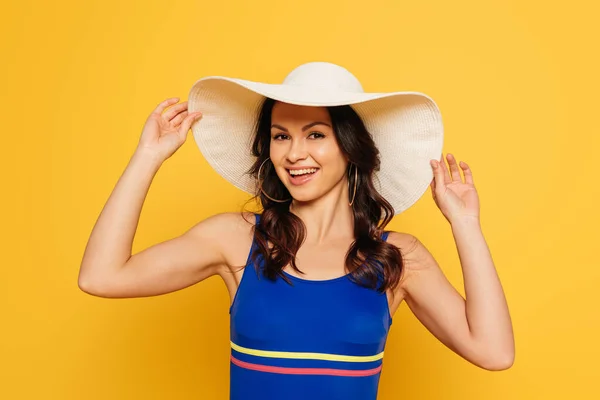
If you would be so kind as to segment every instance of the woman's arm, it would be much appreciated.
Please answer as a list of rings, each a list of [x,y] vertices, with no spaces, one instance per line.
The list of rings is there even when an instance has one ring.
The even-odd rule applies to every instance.
[[[457,224],[452,227],[462,266],[466,299],[453,287],[430,252],[417,238],[411,235],[392,232],[388,241],[402,249],[406,275],[401,284],[402,296],[413,313],[433,335],[449,348],[468,361],[482,368],[490,370],[503,370],[512,366],[515,354],[514,341],[511,321],[505,297],[489,251],[481,230],[477,224],[465,220],[464,224]]]
[[[489,249],[483,235],[479,221],[472,218],[466,218],[462,220],[455,220],[452,225],[452,229],[462,268],[466,299],[466,313],[472,337],[477,343],[488,351],[492,363],[503,369],[510,367],[514,362],[515,346],[512,325],[506,298]]]
[[[174,153],[184,142],[191,124],[199,114],[187,115],[187,101],[174,106],[162,114],[167,107],[174,104],[178,99],[170,99],[160,103],[147,120],[137,149],[106,203],[92,231],[82,260],[78,281],[80,289],[88,293],[105,297],[134,297],[161,294],[188,286],[218,272],[218,268],[226,264],[224,256],[222,234],[239,225],[239,215],[225,214],[210,218],[200,223],[178,238],[158,244],[132,257],[132,244],[143,204],[154,176],[164,161]]]
[[[147,195],[150,185],[162,162],[149,153],[143,150],[135,152],[128,165],[115,186],[98,218],[89,238],[83,257],[79,274],[79,285],[84,291],[88,291],[101,282],[106,282],[130,259],[134,236],[138,223],[143,203]]]
[[[445,165],[443,155],[440,161],[432,160],[434,175],[431,185],[433,199],[451,225],[462,268],[466,300],[459,294],[446,278],[432,255],[419,240],[410,235],[401,234],[390,235],[391,241],[406,252],[406,278],[401,286],[403,296],[418,319],[441,341],[464,358],[485,369],[500,370],[509,368],[514,363],[515,347],[511,320],[505,296],[488,247],[481,229],[479,217],[479,200],[470,167],[462,161],[460,165],[464,173],[464,183],[454,156],[447,154],[450,172]]]

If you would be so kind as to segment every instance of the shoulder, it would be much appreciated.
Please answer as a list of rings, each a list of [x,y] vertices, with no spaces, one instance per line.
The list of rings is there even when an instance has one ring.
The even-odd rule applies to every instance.
[[[227,212],[213,215],[203,220],[190,229],[190,233],[194,238],[194,243],[209,243],[211,249],[219,253],[221,262],[218,268],[217,273],[223,280],[232,298],[240,282],[247,259],[252,245],[256,220],[255,214],[250,212]]]
[[[196,240],[210,243],[217,248],[225,259],[226,264],[231,265],[236,265],[241,258],[245,263],[245,257],[251,245],[253,237],[255,221],[255,214],[248,212],[230,212],[216,214],[209,217],[196,224],[189,230],[188,234]]]
[[[394,290],[390,290],[391,301],[390,306],[392,311],[396,311],[399,306],[407,297],[413,282],[420,282],[419,276],[428,275],[422,273],[431,267],[437,265],[430,252],[421,241],[415,235],[393,231],[389,231],[388,236],[386,241],[399,249],[401,254],[403,264],[403,268],[400,281],[398,285]]]
[[[400,249],[402,257],[404,270],[401,284],[403,286],[411,278],[419,274],[419,272],[435,267],[437,264],[432,254],[422,242],[419,238],[411,234],[392,231],[390,231],[386,241]]]
[[[244,235],[255,225],[255,217],[253,213],[247,212],[230,212],[226,213],[221,213],[213,215],[203,220],[190,229],[191,234],[208,235],[213,238],[217,238],[223,236],[228,236],[240,234]]]
[[[418,239],[412,234],[393,231],[388,231],[387,242],[391,244],[400,249],[402,254],[414,251],[414,249],[418,244]]]

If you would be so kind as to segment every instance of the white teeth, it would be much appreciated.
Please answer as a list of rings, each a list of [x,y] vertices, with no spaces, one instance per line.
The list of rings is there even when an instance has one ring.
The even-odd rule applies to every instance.
[[[317,169],[315,168],[311,168],[309,169],[291,170],[289,170],[290,174],[294,176],[299,175],[301,175],[309,173],[313,173],[317,171]]]

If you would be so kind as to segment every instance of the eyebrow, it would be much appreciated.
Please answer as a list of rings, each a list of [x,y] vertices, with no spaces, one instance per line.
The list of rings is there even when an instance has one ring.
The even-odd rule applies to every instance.
[[[310,128],[316,125],[323,125],[327,126],[331,128],[332,127],[328,124],[324,122],[319,121],[315,121],[315,122],[310,123],[303,127],[301,131],[305,131]],[[288,130],[284,127],[280,125],[276,124],[274,124],[270,127],[273,128],[277,128],[282,130],[286,132],[288,132]]]

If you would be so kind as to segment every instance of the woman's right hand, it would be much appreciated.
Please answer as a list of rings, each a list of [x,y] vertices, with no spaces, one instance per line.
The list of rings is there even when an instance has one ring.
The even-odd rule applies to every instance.
[[[187,100],[177,105],[179,98],[170,98],[160,103],[150,115],[145,123],[139,143],[137,151],[149,154],[159,162],[163,162],[173,154],[185,142],[187,135],[192,123],[203,115],[199,112],[189,114],[187,108],[188,104]],[[163,112],[168,106],[173,106],[165,112]]]

